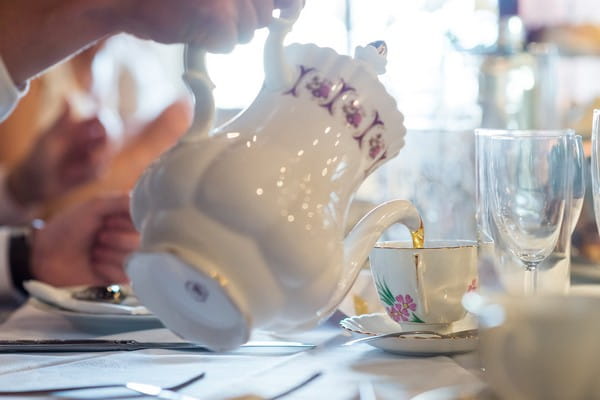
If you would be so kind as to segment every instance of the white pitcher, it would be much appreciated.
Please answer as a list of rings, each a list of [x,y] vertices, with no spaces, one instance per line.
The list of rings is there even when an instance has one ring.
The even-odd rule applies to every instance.
[[[383,43],[358,48],[355,59],[337,54],[331,49],[295,44],[284,49],[283,40],[301,10],[303,0],[298,0],[271,23],[265,50],[265,83],[253,104],[230,122],[210,132],[214,111],[211,82],[206,73],[203,50],[191,46],[186,49],[186,80],[196,97],[195,119],[188,133],[148,169],[139,181],[132,195],[132,212],[135,225],[142,235],[141,249],[127,262],[127,272],[141,301],[160,318],[167,327],[186,339],[196,341],[216,350],[232,349],[247,341],[252,331],[257,328],[279,332],[312,327],[332,314],[350,288],[375,242],[386,228],[397,222],[404,223],[412,232],[420,229],[421,221],[417,211],[409,202],[397,200],[376,207],[344,238],[346,215],[355,190],[372,171],[397,154],[404,143],[403,116],[376,76],[385,69],[385,47]]]

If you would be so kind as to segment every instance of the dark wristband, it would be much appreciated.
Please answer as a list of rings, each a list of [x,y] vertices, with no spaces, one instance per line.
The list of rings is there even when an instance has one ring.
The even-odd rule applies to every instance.
[[[30,264],[30,247],[27,235],[28,234],[22,233],[10,236],[9,249],[9,260],[12,282],[13,286],[19,290],[22,294],[28,294],[24,288],[23,283],[28,280],[32,279]]]

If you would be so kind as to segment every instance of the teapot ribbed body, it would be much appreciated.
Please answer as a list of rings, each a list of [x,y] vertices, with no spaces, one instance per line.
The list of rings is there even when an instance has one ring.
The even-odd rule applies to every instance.
[[[135,225],[142,233],[142,249],[129,263],[128,271],[138,295],[151,310],[157,310],[165,323],[187,339],[205,341],[211,348],[234,347],[247,339],[251,328],[286,330],[315,324],[331,312],[331,299],[349,288],[348,268],[357,269],[358,261],[350,267],[345,264],[344,232],[346,216],[353,193],[366,177],[381,164],[396,155],[402,146],[405,132],[402,115],[367,64],[313,45],[291,45],[284,53],[295,71],[294,80],[282,90],[263,88],[252,105],[237,117],[208,136],[190,135],[161,157],[143,176],[133,193],[132,208]]]

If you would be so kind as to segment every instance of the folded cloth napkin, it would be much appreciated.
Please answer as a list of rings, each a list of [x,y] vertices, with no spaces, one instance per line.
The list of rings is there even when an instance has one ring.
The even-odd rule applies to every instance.
[[[78,312],[98,314],[146,315],[150,314],[149,310],[143,306],[139,305],[135,302],[128,304],[118,304],[96,301],[80,300],[73,297],[72,294],[76,291],[84,289],[84,287],[70,287],[58,288],[39,281],[31,280],[24,282],[24,286],[31,296],[43,302],[66,310]]]

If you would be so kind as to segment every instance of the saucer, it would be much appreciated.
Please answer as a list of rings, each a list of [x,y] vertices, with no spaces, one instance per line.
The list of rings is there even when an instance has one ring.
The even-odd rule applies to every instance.
[[[394,354],[417,356],[445,355],[469,352],[476,349],[478,342],[478,337],[456,338],[442,338],[425,336],[418,336],[384,338],[368,342],[369,345]],[[363,337],[395,332],[411,330],[413,326],[409,327],[403,326],[394,321],[385,313],[374,313],[345,318],[340,323],[341,327],[350,332],[357,337]],[[468,315],[462,320],[455,322],[447,332],[476,328],[478,323],[472,315]]]
[[[31,305],[39,310],[51,313],[62,317],[69,321],[72,325],[81,330],[87,332],[92,332],[96,334],[110,334],[133,331],[163,328],[164,326],[158,318],[152,314],[110,314],[90,313],[67,310],[34,298],[29,299]]]

